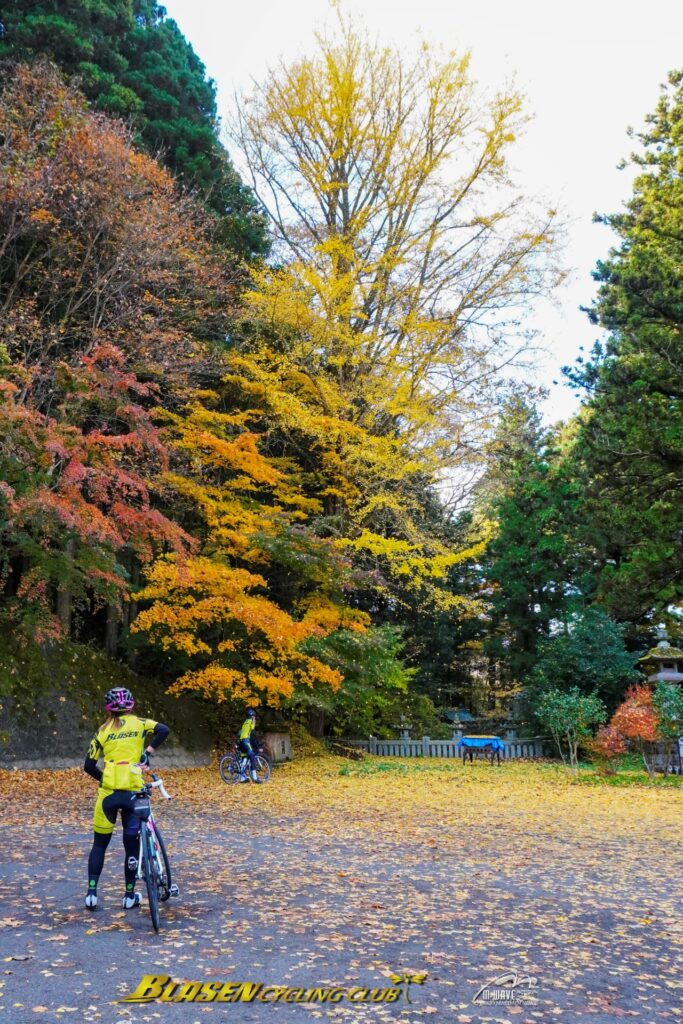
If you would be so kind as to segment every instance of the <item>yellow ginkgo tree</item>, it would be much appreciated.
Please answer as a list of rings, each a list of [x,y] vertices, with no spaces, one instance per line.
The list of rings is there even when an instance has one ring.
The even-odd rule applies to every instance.
[[[377,608],[432,606],[472,613],[477,602],[451,593],[444,584],[452,567],[481,553],[488,538],[488,524],[475,521],[469,538],[454,545],[441,513],[434,514],[439,484],[475,472],[486,452],[502,371],[520,344],[518,327],[530,296],[548,288],[557,274],[553,261],[556,214],[519,195],[508,176],[508,152],[524,121],[520,96],[513,90],[482,99],[470,78],[468,55],[435,56],[427,47],[413,60],[377,45],[342,21],[334,38],[319,37],[317,54],[277,68],[241,105],[234,132],[275,235],[272,263],[257,268],[225,350],[223,375],[213,394],[198,395],[183,411],[165,414],[167,440],[177,460],[166,484],[187,507],[186,530],[201,538],[201,556],[157,561],[139,598],[150,603],[134,626],[188,661],[175,689],[191,688],[209,695],[256,693],[275,701],[317,681],[333,687],[341,682],[340,672],[324,664],[322,638],[342,629],[364,630]]]
[[[521,97],[514,89],[485,97],[469,77],[469,55],[437,54],[425,46],[414,59],[377,44],[342,19],[336,34],[318,37],[317,53],[277,67],[241,103],[233,132],[274,232],[276,262],[255,272],[247,301],[248,339],[233,358],[233,375],[257,400],[307,471],[321,482],[318,491],[332,532],[364,561],[401,585],[422,588],[443,577],[450,566],[480,551],[487,532],[479,528],[466,551],[455,551],[425,528],[424,493],[440,483],[472,479],[485,456],[506,367],[525,344],[520,325],[531,297],[550,288],[560,275],[554,257],[558,233],[556,212],[519,194],[508,174],[508,154],[525,121]]]
[[[520,337],[516,331],[531,298],[557,281],[554,253],[557,240],[556,212],[520,193],[508,175],[509,153],[525,122],[521,95],[513,89],[485,96],[469,77],[469,54],[437,54],[426,45],[414,59],[377,44],[342,19],[337,33],[318,37],[317,53],[276,68],[241,103],[234,134],[275,234],[277,263],[257,274],[251,305],[313,389],[324,389],[322,378],[332,377],[347,403],[343,414],[377,436],[400,432],[419,452],[431,451],[441,465],[460,462],[484,428],[499,370],[511,360]]]

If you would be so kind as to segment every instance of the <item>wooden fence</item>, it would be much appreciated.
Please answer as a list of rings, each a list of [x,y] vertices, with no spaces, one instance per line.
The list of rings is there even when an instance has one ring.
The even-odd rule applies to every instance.
[[[373,755],[388,757],[421,757],[460,758],[463,752],[458,749],[459,737],[448,740],[437,740],[426,736],[419,740],[406,737],[388,740],[380,740],[371,736],[367,740],[349,739],[341,741],[347,745],[361,749]],[[524,739],[503,740],[505,750],[500,752],[503,759],[536,758],[554,755],[552,742],[544,737],[532,737]]]

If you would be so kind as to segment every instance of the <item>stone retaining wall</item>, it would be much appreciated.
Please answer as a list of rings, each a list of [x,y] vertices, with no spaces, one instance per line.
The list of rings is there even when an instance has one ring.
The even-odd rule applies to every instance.
[[[55,698],[44,700],[27,722],[19,721],[13,716],[7,703],[0,711],[0,768],[21,770],[38,769],[59,769],[82,766],[90,742],[98,723],[82,713],[74,701]],[[160,706],[154,717],[167,722],[172,730],[171,736],[154,757],[159,767],[176,768],[210,764],[212,755],[210,735],[199,711],[192,703],[183,704],[180,700],[167,707]],[[175,735],[173,716],[183,717],[184,732],[182,744]],[[141,717],[146,710],[140,709]]]
[[[11,759],[0,755],[0,768],[16,770],[55,770],[75,767],[82,768],[85,756],[74,758],[43,754],[34,758],[17,758]],[[212,751],[192,752],[178,746],[173,749],[167,749],[162,748],[153,760],[153,769],[180,768],[208,766],[212,759]]]

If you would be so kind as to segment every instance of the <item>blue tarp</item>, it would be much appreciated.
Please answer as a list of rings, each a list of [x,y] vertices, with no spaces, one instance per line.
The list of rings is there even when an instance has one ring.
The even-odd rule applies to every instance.
[[[463,748],[488,748],[494,751],[504,751],[504,743],[498,736],[465,736],[458,742],[458,749]]]

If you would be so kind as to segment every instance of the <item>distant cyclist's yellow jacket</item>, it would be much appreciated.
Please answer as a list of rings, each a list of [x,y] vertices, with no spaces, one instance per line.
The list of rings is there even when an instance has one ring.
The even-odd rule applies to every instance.
[[[245,720],[242,726],[239,735],[239,740],[249,740],[252,733],[255,727],[255,720],[250,717]]]
[[[150,719],[141,719],[131,713],[119,716],[121,724],[117,730],[111,724],[98,731],[91,742],[88,757],[96,761],[102,756],[104,765],[101,787],[106,790],[121,790],[136,791],[142,789],[142,772],[138,764],[149,739],[158,723]]]

